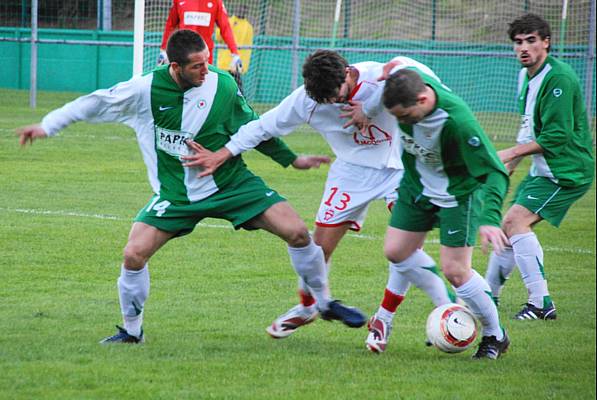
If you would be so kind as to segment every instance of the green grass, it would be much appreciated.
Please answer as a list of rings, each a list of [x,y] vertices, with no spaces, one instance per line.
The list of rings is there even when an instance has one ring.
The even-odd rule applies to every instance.
[[[337,323],[318,321],[285,340],[272,341],[263,330],[273,319],[296,302],[296,279],[283,242],[264,232],[233,231],[225,221],[207,220],[190,235],[170,242],[151,260],[152,285],[145,316],[146,346],[101,346],[96,343],[120,322],[116,284],[123,247],[134,215],[151,195],[145,171],[132,131],[123,126],[75,124],[58,137],[19,149],[13,128],[39,120],[45,113],[72,98],[72,94],[41,93],[36,112],[27,108],[27,93],[2,90],[0,98],[0,399],[223,399],[354,399],[594,399],[595,393],[595,188],[573,207],[560,230],[543,223],[536,228],[545,251],[545,264],[560,319],[552,322],[515,322],[510,319],[527,297],[518,273],[508,282],[500,312],[512,339],[511,352],[497,362],[470,361],[471,351],[452,356],[424,346],[424,323],[432,305],[420,290],[413,289],[399,311],[387,353],[378,356],[365,351],[366,329],[348,329]],[[361,235],[348,235],[335,253],[331,280],[335,296],[372,314],[381,300],[388,272],[381,248],[388,216],[383,203],[373,204]],[[328,167],[312,171],[285,170],[253,151],[245,157],[252,170],[286,196],[310,227],[319,202]],[[332,154],[320,137],[306,130],[289,136],[286,141],[299,153]],[[483,274],[487,256],[475,249],[475,267]],[[437,259],[439,245],[431,243],[425,249]],[[514,184],[522,178],[522,170],[514,176]]]

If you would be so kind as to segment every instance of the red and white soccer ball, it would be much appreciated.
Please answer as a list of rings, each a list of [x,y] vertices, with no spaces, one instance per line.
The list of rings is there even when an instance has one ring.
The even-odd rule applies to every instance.
[[[458,353],[464,351],[472,345],[478,335],[476,320],[472,313],[465,307],[461,305],[453,303],[449,303],[438,307],[433,310],[427,319],[426,330],[427,336],[432,345],[444,352],[451,353]]]

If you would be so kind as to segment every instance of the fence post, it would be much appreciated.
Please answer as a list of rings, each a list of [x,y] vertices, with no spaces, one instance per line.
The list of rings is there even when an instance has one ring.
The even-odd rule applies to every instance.
[[[29,102],[31,108],[36,108],[37,82],[37,57],[38,23],[38,0],[32,0],[31,13],[31,36],[30,81]]]
[[[591,118],[592,112],[593,84],[593,77],[595,65],[595,52],[596,16],[596,0],[591,0],[589,16],[589,27],[588,44],[586,60],[585,77],[585,103],[589,117]]]
[[[292,45],[292,71],[291,84],[292,90],[296,89],[298,85],[298,66],[299,62],[298,57],[298,51],[300,35],[300,31],[301,5],[300,0],[294,0],[293,30]]]

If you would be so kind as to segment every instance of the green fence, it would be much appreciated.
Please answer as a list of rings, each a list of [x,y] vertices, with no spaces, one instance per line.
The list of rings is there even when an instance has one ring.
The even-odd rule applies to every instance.
[[[519,68],[518,62],[513,58],[511,45],[497,45],[434,42],[430,41],[391,41],[338,39],[336,45],[352,64],[361,61],[385,61],[394,55],[375,51],[381,48],[403,49],[404,53],[428,65],[457,93],[463,96],[473,110],[480,112],[515,112],[516,75]],[[119,81],[127,80],[132,74],[132,47],[39,43],[38,89],[52,91],[68,91],[87,92],[100,88],[108,87]],[[268,50],[254,50],[251,59],[251,67],[245,76],[247,96],[252,102],[267,103],[276,103],[291,91],[292,52],[288,49],[292,44],[292,37],[256,36],[253,44],[259,46],[268,46]],[[0,41],[0,52],[5,60],[0,65],[0,88],[29,89],[29,73],[30,43]],[[132,43],[132,32],[121,31],[111,32],[80,30],[40,29],[39,39],[68,40],[86,40]],[[585,77],[585,58],[569,56],[587,53],[586,46],[569,46],[564,53],[564,58],[576,70],[582,82]],[[29,29],[11,28],[0,28],[0,37],[17,38],[29,38]],[[314,49],[329,46],[329,39],[301,38],[300,47]],[[312,50],[302,50],[298,52],[299,63]],[[593,71],[593,100],[595,97],[595,71]],[[500,74],[503,78],[489,78],[488,74]],[[591,111],[595,115],[595,100]],[[278,46],[286,49],[270,49]],[[343,52],[342,48],[353,50]]]

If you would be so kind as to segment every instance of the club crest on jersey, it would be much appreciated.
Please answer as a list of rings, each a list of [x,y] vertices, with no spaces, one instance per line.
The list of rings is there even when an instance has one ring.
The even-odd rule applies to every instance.
[[[553,93],[554,97],[559,97],[561,96],[563,92],[562,89],[558,88],[554,88],[556,89],[553,89]]]
[[[370,125],[366,133],[364,135],[359,129],[353,133],[353,138],[355,142],[360,145],[378,145],[382,143],[387,142],[391,143],[392,138],[389,134],[381,129],[375,125]]]
[[[468,144],[473,147],[479,147],[481,143],[481,142],[479,138],[480,137],[474,136],[468,140]]]
[[[204,109],[206,107],[207,103],[205,99],[200,99],[197,103],[196,105],[198,109]]]

